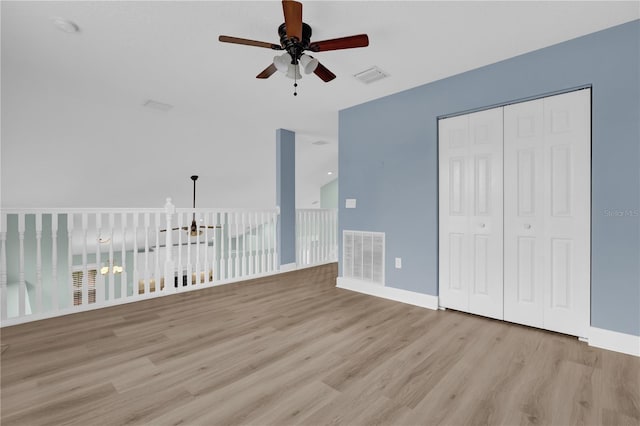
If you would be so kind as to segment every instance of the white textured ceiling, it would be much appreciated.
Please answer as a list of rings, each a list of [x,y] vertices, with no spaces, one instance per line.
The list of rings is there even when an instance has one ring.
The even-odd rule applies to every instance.
[[[319,53],[314,55],[339,77],[327,84],[313,75],[301,79],[297,97],[292,96],[292,81],[278,74],[265,81],[254,77],[271,62],[276,51],[217,42],[220,34],[278,43],[277,27],[283,22],[281,5],[278,1],[176,2],[45,2],[1,1],[2,85],[2,207],[161,207],[167,195],[180,207],[191,205],[191,174],[200,174],[198,204],[202,207],[270,207],[275,205],[275,128],[285,128],[297,132],[299,206],[308,206],[319,198],[319,186],[333,179],[326,172],[337,172],[338,110],[350,106],[635,19],[640,17],[638,2],[382,2],[304,1],[303,20],[313,27],[312,41],[367,32],[371,41],[368,48]],[[374,64],[390,74],[390,78],[366,86],[351,76]],[[82,29],[76,34],[64,33],[51,25],[52,16],[72,20]],[[175,106],[168,113],[141,107],[148,98]],[[311,143],[320,139],[330,143],[319,147]]]

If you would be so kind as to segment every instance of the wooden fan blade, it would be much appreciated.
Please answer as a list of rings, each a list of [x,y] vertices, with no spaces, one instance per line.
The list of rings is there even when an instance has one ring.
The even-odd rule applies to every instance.
[[[319,41],[310,43],[308,50],[315,52],[355,48],[368,46],[369,44],[368,36],[364,34]]]
[[[170,230],[174,231],[179,230],[183,229],[181,230],[188,229],[184,227],[182,228],[173,228]],[[159,231],[161,232],[167,232],[167,229],[163,229],[161,230]]]
[[[200,228],[205,228],[210,229],[221,228],[221,226],[220,225],[216,226],[207,226],[201,225]]]
[[[318,63],[318,65],[314,71],[315,74],[319,77],[325,82],[328,82],[336,78],[336,75],[334,74],[320,63]]]
[[[290,39],[294,37],[299,41],[302,41],[302,4],[296,1],[290,0],[282,0],[287,36]]]
[[[265,79],[269,77],[274,74],[277,70],[277,69],[273,63],[269,65],[269,66],[256,76],[256,78],[263,79]]]
[[[253,40],[222,35],[219,37],[219,41],[222,42],[237,44],[267,48],[275,50],[284,50],[280,45],[272,43]]]

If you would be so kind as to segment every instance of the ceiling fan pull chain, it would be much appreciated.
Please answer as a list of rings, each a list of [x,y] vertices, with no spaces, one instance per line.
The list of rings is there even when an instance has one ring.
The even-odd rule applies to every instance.
[[[295,72],[294,75],[294,94],[292,95],[297,96],[297,88],[298,84],[297,83],[297,76]]]

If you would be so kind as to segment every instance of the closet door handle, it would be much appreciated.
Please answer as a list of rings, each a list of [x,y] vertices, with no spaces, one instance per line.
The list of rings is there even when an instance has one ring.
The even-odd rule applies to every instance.
[[[531,229],[531,224],[527,224],[529,223],[525,224],[524,223],[524,228],[527,229]]]
[[[480,223],[479,226],[480,228],[484,228],[487,226],[483,223]]]

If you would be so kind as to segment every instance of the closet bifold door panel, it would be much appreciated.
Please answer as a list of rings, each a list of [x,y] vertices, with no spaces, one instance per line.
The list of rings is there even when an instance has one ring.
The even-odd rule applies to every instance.
[[[590,153],[591,149],[590,128],[590,89],[577,91],[504,107],[504,216],[504,316],[505,320],[578,336],[587,336],[590,319]]]
[[[543,160],[544,152],[543,99],[509,105],[504,108],[504,173],[505,177],[504,192],[504,249],[504,274],[505,279],[504,298],[504,320],[541,328],[543,327],[544,279],[548,272],[544,270],[546,246],[540,235],[544,228],[543,210],[544,201]]]
[[[439,120],[439,304],[444,307],[578,336],[587,336],[590,323],[590,269],[591,115],[590,88],[474,113]]]
[[[503,203],[502,158],[503,144],[502,107],[475,113],[439,120],[439,302],[441,306],[499,319],[503,319]]]

